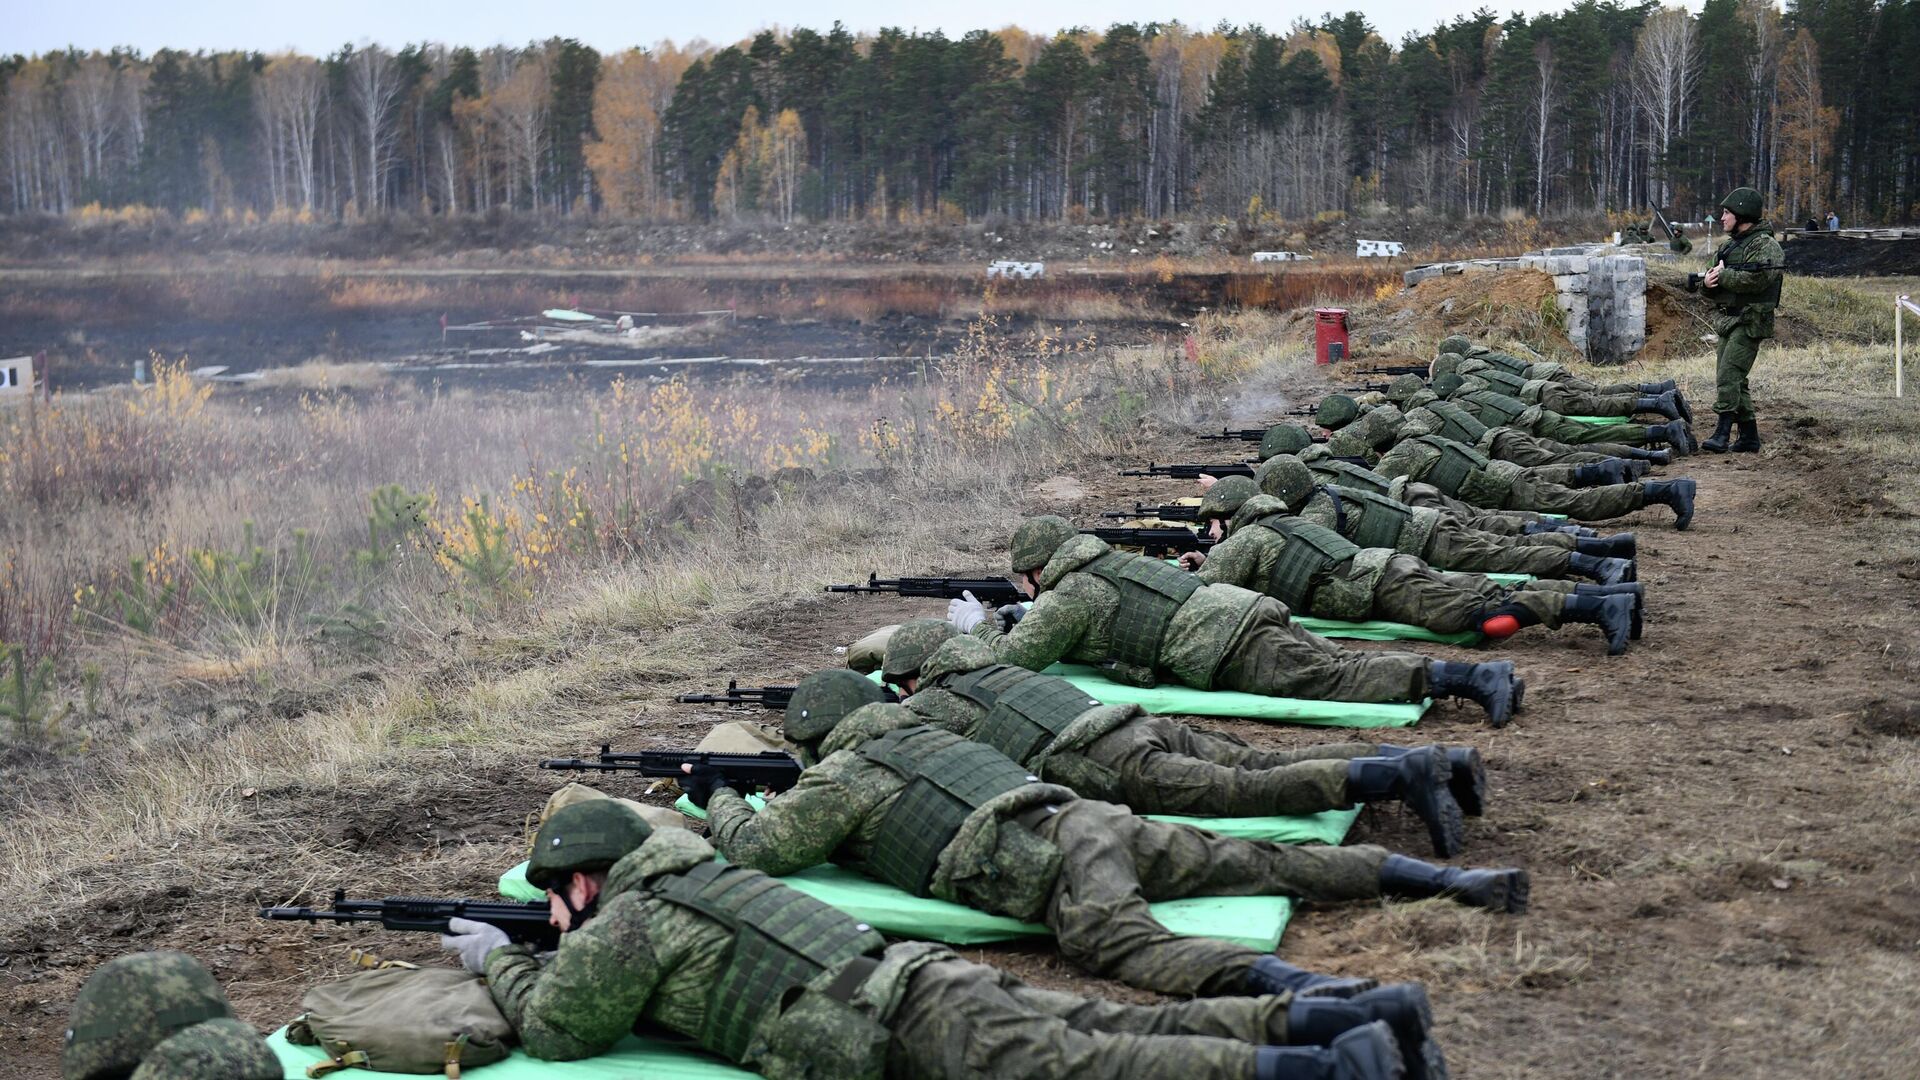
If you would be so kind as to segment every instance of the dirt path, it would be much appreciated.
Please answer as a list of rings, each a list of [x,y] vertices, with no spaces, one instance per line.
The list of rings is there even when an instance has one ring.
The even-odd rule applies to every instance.
[[[1534,873],[1533,912],[1521,919],[1490,918],[1442,904],[1312,910],[1299,916],[1282,949],[1296,963],[1429,982],[1441,1036],[1460,1077],[1911,1076],[1920,1051],[1911,1005],[1920,986],[1920,903],[1913,866],[1920,709],[1908,696],[1920,679],[1920,561],[1870,543],[1861,521],[1891,512],[1859,470],[1823,448],[1829,421],[1776,422],[1773,451],[1761,457],[1693,458],[1670,472],[1700,479],[1700,512],[1692,532],[1674,533],[1663,509],[1620,523],[1639,532],[1649,611],[1646,637],[1626,657],[1607,659],[1589,628],[1524,635],[1505,650],[1529,678],[1528,711],[1510,728],[1493,733],[1462,709],[1437,709],[1413,738],[1479,744],[1487,753],[1495,792],[1488,817],[1470,823],[1467,862],[1523,864]],[[134,873],[113,896],[85,895],[34,938],[0,941],[0,1077],[51,1076],[70,994],[98,961],[135,948],[184,947],[209,962],[248,1020],[268,1028],[296,1012],[300,987],[342,967],[348,944],[420,961],[438,955],[430,936],[263,926],[251,907],[339,882],[361,895],[489,893],[495,873],[520,856],[525,815],[557,781],[518,763],[485,770],[421,775],[407,791],[264,791],[249,802],[244,838],[203,881],[146,887]],[[762,660],[741,681],[783,681],[836,660],[831,649],[876,624],[938,610],[938,603],[820,597],[806,599],[747,628],[763,640]],[[608,717],[607,737],[635,744],[694,738],[712,716],[663,704],[680,686],[641,686],[635,711]],[[1069,972],[1044,948],[1022,945],[970,952],[1046,984],[1140,996]],[[1076,514],[1185,492],[1174,483],[1120,480],[1100,469]],[[1369,812],[1354,837],[1417,852],[1420,833],[1397,813]],[[1275,744],[1314,741],[1313,731],[1234,723],[1236,734]],[[994,573],[999,555],[982,551],[980,566],[925,569]]]

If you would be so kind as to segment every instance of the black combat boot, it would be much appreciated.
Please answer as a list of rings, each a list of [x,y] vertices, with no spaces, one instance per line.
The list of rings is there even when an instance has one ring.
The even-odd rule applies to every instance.
[[[1650,441],[1666,444],[1675,456],[1687,456],[1698,450],[1698,445],[1687,423],[1681,420],[1672,420],[1663,425],[1649,426],[1645,431]]]
[[[1716,427],[1713,433],[1701,444],[1701,448],[1706,451],[1716,453],[1726,452],[1733,434],[1735,418],[1732,413],[1719,413],[1717,417]]]
[[[1390,984],[1347,1000],[1299,999],[1290,1004],[1287,1020],[1288,1042],[1295,1045],[1329,1046],[1347,1032],[1381,1021],[1388,1025],[1396,1040],[1410,1080],[1442,1080],[1447,1074],[1444,1060],[1436,1045],[1429,1049],[1432,1020],[1431,1006],[1424,988],[1414,983]]]
[[[1691,478],[1662,481],[1642,481],[1645,504],[1666,504],[1676,511],[1675,530],[1687,530],[1693,518],[1697,482]]]
[[[1629,531],[1606,537],[1584,538],[1576,540],[1574,552],[1606,558],[1633,559],[1637,553],[1637,542],[1634,534]]]
[[[1654,396],[1645,396],[1636,398],[1633,405],[1634,412],[1656,412],[1670,420],[1685,420],[1672,392],[1668,392]]]
[[[1658,382],[1650,382],[1638,384],[1637,391],[1642,394],[1656,395],[1672,391],[1677,389],[1677,382],[1671,378]]]
[[[1298,997],[1348,998],[1373,989],[1379,985],[1377,980],[1365,978],[1347,978],[1317,973],[1287,963],[1276,956],[1263,956],[1256,960],[1244,975],[1248,995],[1266,995],[1290,993]]]
[[[1558,533],[1579,538],[1596,536],[1595,530],[1582,526],[1562,523],[1555,521],[1529,521],[1522,525],[1521,535],[1530,535]]]
[[[1585,583],[1576,584],[1574,595],[1603,597],[1622,595],[1632,597],[1634,602],[1631,615],[1629,640],[1638,640],[1642,637],[1644,594],[1644,585],[1636,582],[1609,585]]]
[[[1389,855],[1382,867],[1380,881],[1384,896],[1411,899],[1447,897],[1463,904],[1511,914],[1522,914],[1528,906],[1529,880],[1527,872],[1519,868],[1475,869],[1435,865],[1400,855]]]
[[[1487,780],[1482,756],[1476,748],[1451,746],[1443,748],[1450,767],[1449,789],[1464,816],[1478,817],[1483,815],[1486,798]],[[1378,743],[1379,754],[1389,757],[1411,753],[1415,749]]]
[[[1375,1022],[1351,1030],[1339,1036],[1327,1047],[1286,1047],[1264,1046],[1256,1048],[1255,1080],[1402,1080],[1407,1074],[1395,1034],[1385,1022]]]
[[[1576,465],[1569,485],[1578,488],[1619,484],[1629,482],[1625,459],[1610,458],[1601,462]]]
[[[1562,623],[1583,623],[1600,626],[1606,635],[1609,655],[1620,655],[1625,652],[1631,635],[1635,602],[1632,596],[1598,596],[1582,595],[1577,592],[1566,596],[1562,613]]]
[[[1506,726],[1515,710],[1519,708],[1524,694],[1524,682],[1513,675],[1513,664],[1509,661],[1471,663],[1444,661],[1430,661],[1428,668],[1431,695],[1437,698],[1463,697],[1478,704],[1486,711],[1490,725],[1497,728]]]
[[[1465,841],[1461,809],[1450,792],[1451,767],[1443,747],[1432,746],[1401,755],[1350,759],[1346,787],[1349,802],[1370,803],[1396,799],[1421,818],[1427,827],[1435,856],[1448,859],[1459,853]]]
[[[1684,393],[1676,388],[1669,391],[1682,419],[1690,426],[1694,421],[1694,415],[1685,397]]]
[[[1737,420],[1738,438],[1730,447],[1732,452],[1741,453],[1759,452],[1761,445],[1756,419]]]
[[[1673,456],[1669,450],[1644,447],[1622,447],[1618,449],[1625,451],[1624,456],[1637,460],[1648,462],[1652,465],[1663,466],[1671,463]]]
[[[1623,558],[1594,556],[1585,554],[1577,550],[1569,554],[1568,568],[1571,573],[1590,578],[1602,584],[1613,584],[1637,580],[1637,568],[1634,560]]]

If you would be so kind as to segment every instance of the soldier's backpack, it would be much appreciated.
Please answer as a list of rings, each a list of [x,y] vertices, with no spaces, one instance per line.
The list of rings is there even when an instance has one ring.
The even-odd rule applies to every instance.
[[[311,988],[302,999],[304,1014],[288,1025],[288,1042],[319,1047],[331,1060],[310,1066],[308,1076],[318,1078],[339,1070],[356,1068],[388,1073],[437,1074],[456,1080],[463,1070],[500,1061],[509,1055],[514,1032],[494,1003],[483,977],[462,971],[395,966],[357,972]]]

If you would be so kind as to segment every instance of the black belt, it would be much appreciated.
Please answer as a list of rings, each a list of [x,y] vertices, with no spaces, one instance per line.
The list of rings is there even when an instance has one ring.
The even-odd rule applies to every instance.
[[[843,967],[823,990],[826,995],[840,1002],[850,1004],[854,995],[867,978],[877,970],[881,961],[871,956],[859,956],[850,961]]]

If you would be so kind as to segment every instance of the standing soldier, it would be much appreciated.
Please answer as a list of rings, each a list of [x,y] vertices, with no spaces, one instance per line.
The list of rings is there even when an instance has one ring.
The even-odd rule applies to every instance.
[[[1714,453],[1727,451],[1735,424],[1739,435],[1729,448],[1735,452],[1757,452],[1761,446],[1748,380],[1761,341],[1774,336],[1774,313],[1781,296],[1784,254],[1769,225],[1761,221],[1762,195],[1750,187],[1741,187],[1730,193],[1720,205],[1721,222],[1730,239],[1716,253],[1716,265],[1703,276],[1704,295],[1720,309],[1713,324],[1720,338],[1716,364],[1716,430],[1701,446]]]

